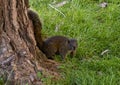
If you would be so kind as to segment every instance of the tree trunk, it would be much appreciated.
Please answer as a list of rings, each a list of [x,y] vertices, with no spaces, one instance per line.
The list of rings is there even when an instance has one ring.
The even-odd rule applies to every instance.
[[[32,23],[29,19],[27,15],[27,11],[28,9],[27,4],[25,4],[29,0],[25,0],[26,1],[25,3],[24,0],[22,0],[0,0],[0,77],[3,77],[6,85],[24,85],[28,83],[28,85],[34,84],[35,85],[41,85],[41,81],[39,80],[38,79],[36,73],[38,71],[38,67],[36,63],[37,62],[36,59],[40,61],[38,63],[42,62],[45,57],[42,53],[36,46],[36,42],[34,36],[34,31]]]

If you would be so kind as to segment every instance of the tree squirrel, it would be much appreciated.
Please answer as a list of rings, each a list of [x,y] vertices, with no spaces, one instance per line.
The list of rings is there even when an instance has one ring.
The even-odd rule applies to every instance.
[[[75,55],[76,50],[77,46],[77,40],[75,39],[68,39],[67,37],[61,36],[55,36],[51,37],[44,41],[43,44],[42,48],[43,54],[44,52],[49,59],[53,59],[53,56],[56,55],[60,55],[63,60],[64,60],[68,53],[70,53],[71,56]]]
[[[42,25],[38,15],[37,13],[30,9],[28,9],[28,16],[31,21],[32,21],[34,29],[34,33],[36,42],[39,49],[44,53],[45,53],[45,55],[49,58],[53,59],[53,57],[56,53],[56,55],[60,55],[62,58],[63,60],[70,51],[70,53],[71,56],[75,55],[76,50],[77,46],[77,40],[75,39],[68,39],[67,37],[61,36],[54,36],[50,38],[46,39],[48,40],[43,41],[41,34]],[[27,0],[25,0],[25,3],[28,8],[29,8],[29,5]]]

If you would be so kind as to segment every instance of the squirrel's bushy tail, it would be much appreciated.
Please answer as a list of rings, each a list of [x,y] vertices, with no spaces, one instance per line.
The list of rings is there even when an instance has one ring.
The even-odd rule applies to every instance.
[[[34,11],[29,9],[28,12],[28,16],[31,21],[32,21],[34,29],[35,40],[36,40],[37,45],[39,48],[40,50],[42,47],[43,41],[41,36],[41,32],[42,26],[41,22],[39,18],[39,15],[35,12]]]

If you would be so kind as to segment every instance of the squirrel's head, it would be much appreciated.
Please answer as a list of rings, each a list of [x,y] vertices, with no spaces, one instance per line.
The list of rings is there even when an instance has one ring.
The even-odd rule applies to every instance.
[[[77,40],[75,39],[69,39],[69,43],[68,41],[69,45],[70,46],[68,46],[70,51],[72,51],[76,50],[77,46]]]

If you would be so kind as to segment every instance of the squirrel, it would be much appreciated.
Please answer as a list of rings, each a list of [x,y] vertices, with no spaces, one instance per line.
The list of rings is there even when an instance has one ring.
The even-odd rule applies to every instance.
[[[67,37],[61,36],[54,36],[52,37],[51,37],[44,41],[43,44],[42,49],[43,53],[48,57],[46,58],[53,59],[53,56],[56,55],[60,55],[63,61],[69,52],[71,57],[72,55],[72,58],[75,54],[77,46],[77,40],[75,39],[68,39]]]
[[[28,0],[24,0],[25,3],[28,9],[27,13],[28,15],[28,17],[32,22],[34,29],[34,34],[37,45],[40,50],[45,54],[47,58],[53,59],[54,54],[55,55],[59,55],[63,58],[61,59],[65,59],[65,57],[66,57],[69,52],[71,56],[74,56],[76,51],[77,45],[77,40],[75,39],[70,39],[66,37],[62,36],[55,36],[51,37],[44,41],[42,38],[41,34],[42,24],[39,18],[39,15],[37,13],[30,9],[29,8]]]
[[[66,57],[69,52],[70,54],[70,56],[74,56],[76,51],[77,45],[77,40],[75,39],[68,39],[67,37],[61,36],[55,36],[51,37],[44,41],[42,38],[41,33],[42,26],[41,22],[37,13],[32,10],[29,9],[28,12],[28,16],[31,21],[32,21],[34,29],[34,33],[38,48],[48,57],[46,58],[53,59],[53,56],[56,55],[60,55],[62,59],[66,59],[64,58]]]

